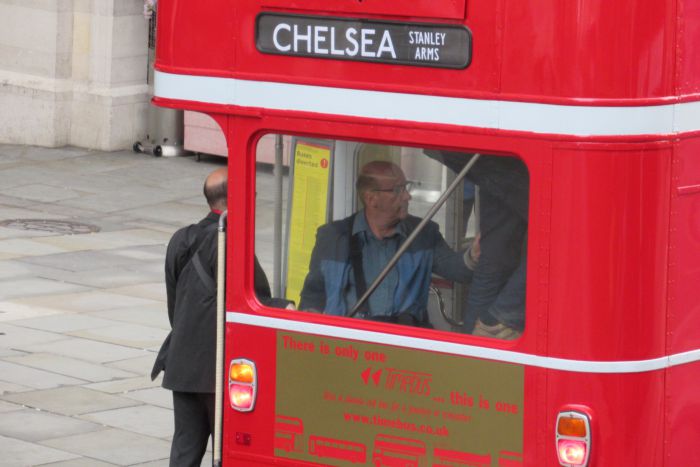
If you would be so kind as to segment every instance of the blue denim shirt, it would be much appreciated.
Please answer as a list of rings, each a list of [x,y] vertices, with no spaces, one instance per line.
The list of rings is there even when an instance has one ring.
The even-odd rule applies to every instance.
[[[403,224],[398,224],[394,235],[380,240],[373,233],[367,223],[364,211],[360,211],[354,218],[352,234],[359,235],[362,249],[362,261],[366,285],[368,288],[378,276],[394,255],[407,236]],[[389,316],[395,313],[393,305],[394,298],[399,279],[399,274],[397,268],[392,268],[384,279],[370,296],[368,300],[368,307],[373,316]],[[346,296],[346,301],[349,299],[356,302],[359,298],[354,296],[355,292],[354,275],[350,278],[353,286],[348,288],[346,295],[352,293],[352,298]]]
[[[385,281],[370,299],[369,306],[373,315],[388,315],[395,316],[402,313],[412,313],[419,323],[426,320],[429,286],[433,273],[453,281],[468,282],[473,275],[464,263],[462,253],[451,250],[440,233],[438,225],[431,221],[425,227],[401,257]],[[350,239],[356,229],[355,219],[362,219],[357,225],[357,233],[366,237],[368,233],[363,210],[354,216],[319,227],[308,274],[301,293],[300,309],[321,311],[329,314],[346,316],[358,300],[350,257]],[[397,234],[385,244],[375,238],[376,244],[369,238],[363,250],[363,265],[366,283],[368,287],[407,236],[420,222],[420,218],[409,216],[397,226]],[[377,253],[382,247],[387,247],[385,252]]]

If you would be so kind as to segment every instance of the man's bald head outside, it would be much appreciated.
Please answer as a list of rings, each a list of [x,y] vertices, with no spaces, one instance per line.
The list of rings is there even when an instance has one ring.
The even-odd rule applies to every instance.
[[[210,173],[205,180],[203,191],[209,206],[212,210],[218,210],[222,211],[226,209],[227,205],[227,168],[220,168]]]

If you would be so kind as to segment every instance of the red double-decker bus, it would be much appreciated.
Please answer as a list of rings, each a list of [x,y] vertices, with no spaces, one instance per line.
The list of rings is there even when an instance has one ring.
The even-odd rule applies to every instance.
[[[588,0],[580,3],[549,0],[439,0],[404,2],[385,0],[211,0],[204,2],[159,0],[154,104],[206,113],[220,126],[228,145],[229,194],[222,295],[222,428],[214,457],[225,465],[357,465],[358,457],[332,444],[306,443],[297,450],[276,444],[276,414],[298,420],[309,440],[342,440],[357,453],[370,451],[379,434],[423,442],[426,466],[441,462],[434,452],[478,453],[501,465],[550,466],[700,466],[700,396],[695,387],[700,377],[700,73],[700,5],[694,0]],[[408,207],[386,245],[353,264],[350,239],[360,232],[368,243],[374,237],[361,220],[371,208]],[[253,292],[255,254],[265,270],[282,307],[266,306]],[[356,183],[367,167],[390,167],[397,183],[389,187]],[[466,255],[472,261],[465,273],[457,259]],[[366,290],[354,271],[365,269]]]

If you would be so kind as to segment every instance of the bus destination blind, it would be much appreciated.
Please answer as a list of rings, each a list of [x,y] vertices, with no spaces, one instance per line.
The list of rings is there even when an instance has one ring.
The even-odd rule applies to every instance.
[[[263,13],[257,16],[256,33],[256,47],[261,53],[319,58],[459,69],[467,68],[471,60],[471,32],[465,27],[403,22],[388,22],[353,19]]]

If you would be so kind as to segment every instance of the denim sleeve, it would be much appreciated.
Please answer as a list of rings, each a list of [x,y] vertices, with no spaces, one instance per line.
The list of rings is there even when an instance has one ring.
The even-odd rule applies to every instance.
[[[446,279],[463,283],[470,282],[472,278],[472,271],[466,265],[464,261],[464,254],[461,252],[456,252],[451,249],[446,242],[440,232],[437,229],[434,233],[433,262],[432,272]]]

